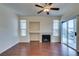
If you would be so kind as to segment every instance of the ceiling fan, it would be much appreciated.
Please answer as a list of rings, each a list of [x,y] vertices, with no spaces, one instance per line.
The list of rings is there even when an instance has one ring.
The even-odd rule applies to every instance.
[[[50,9],[51,10],[55,10],[58,11],[60,9],[58,8],[51,7],[53,3],[45,3],[44,6],[42,6],[37,4],[34,6],[39,7],[43,9],[37,12],[37,14],[40,14],[42,12],[46,12],[48,16],[49,14]]]

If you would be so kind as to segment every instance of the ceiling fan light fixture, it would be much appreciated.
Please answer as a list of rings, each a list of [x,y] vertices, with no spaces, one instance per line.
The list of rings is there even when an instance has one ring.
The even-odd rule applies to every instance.
[[[52,4],[54,3],[45,3],[45,5],[43,6],[37,4],[34,6],[42,8],[41,10],[36,13],[39,14],[42,12],[48,13],[46,14],[49,15],[49,11],[54,10],[58,11],[59,9],[60,8],[52,7]]]
[[[48,9],[44,9],[44,12],[48,12],[51,11],[47,8]]]

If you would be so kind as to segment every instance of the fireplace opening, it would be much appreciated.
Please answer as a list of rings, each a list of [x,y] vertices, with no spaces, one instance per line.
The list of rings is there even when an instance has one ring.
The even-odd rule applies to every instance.
[[[42,35],[42,42],[50,42],[50,35]]]

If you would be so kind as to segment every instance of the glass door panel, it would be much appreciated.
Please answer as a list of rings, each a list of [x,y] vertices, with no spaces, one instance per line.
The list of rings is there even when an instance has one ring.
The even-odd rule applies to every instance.
[[[75,20],[73,19],[74,20],[69,20],[68,23],[68,45],[73,48],[76,49],[76,45],[75,32],[75,28],[74,23],[75,25]]]
[[[65,23],[62,23],[62,32],[61,30],[62,34],[62,43],[68,44],[67,43],[67,22],[63,22]]]

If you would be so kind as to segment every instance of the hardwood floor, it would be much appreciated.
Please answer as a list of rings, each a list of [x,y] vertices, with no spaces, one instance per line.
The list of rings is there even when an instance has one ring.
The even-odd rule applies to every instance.
[[[10,49],[6,51],[1,54],[0,55],[1,56],[76,56],[77,55],[76,51],[75,51],[68,47],[63,44],[57,43],[42,43],[36,42],[33,42],[29,43],[20,43]]]

